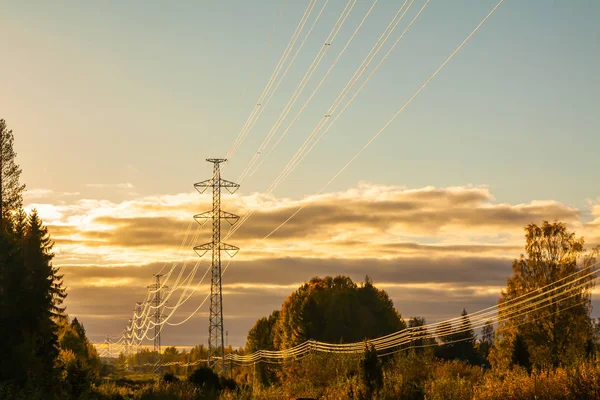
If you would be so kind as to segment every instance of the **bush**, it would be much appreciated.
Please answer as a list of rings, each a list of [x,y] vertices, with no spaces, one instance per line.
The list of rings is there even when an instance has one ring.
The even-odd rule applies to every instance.
[[[237,384],[235,380],[234,379],[230,379],[223,376],[220,377],[219,385],[222,390],[231,391],[236,390],[237,388]]]
[[[468,380],[469,379],[458,377],[448,377],[438,378],[428,381],[425,385],[425,398],[428,400],[471,400],[473,396],[474,390],[473,383]]]
[[[174,382],[178,382],[179,380],[173,373],[169,372],[168,372],[163,375],[163,381],[166,382],[170,383]]]
[[[113,382],[105,383],[98,386],[92,385],[92,393],[91,398],[101,400],[119,400],[132,399],[134,395],[134,391],[132,389],[118,385]]]
[[[162,382],[158,382],[151,385],[145,385],[142,389],[135,393],[134,400],[177,400],[181,399],[190,400],[214,400],[218,399],[218,395],[211,393],[206,394],[204,391],[198,388],[193,384],[189,382],[176,382],[172,383]]]
[[[221,387],[219,377],[211,368],[204,366],[199,368],[192,372],[188,378],[188,381],[194,385],[199,387],[205,391],[220,391]]]

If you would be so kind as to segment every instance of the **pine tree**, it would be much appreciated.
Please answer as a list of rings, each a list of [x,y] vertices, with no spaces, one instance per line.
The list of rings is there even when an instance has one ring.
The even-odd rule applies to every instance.
[[[5,231],[6,220],[10,212],[19,210],[22,206],[22,194],[25,189],[25,185],[20,184],[19,180],[21,173],[21,169],[15,161],[16,155],[14,148],[14,137],[12,131],[7,129],[5,120],[0,119],[0,234]]]

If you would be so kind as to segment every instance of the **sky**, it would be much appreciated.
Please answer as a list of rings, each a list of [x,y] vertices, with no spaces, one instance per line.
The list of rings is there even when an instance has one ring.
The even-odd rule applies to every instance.
[[[600,47],[599,5],[598,1],[505,1],[439,74],[332,184],[318,192],[395,114],[491,10],[497,1],[407,1],[405,15],[346,99],[358,94],[343,113],[329,109],[404,2],[358,0],[333,40],[324,45],[348,1],[317,0],[268,97],[259,99],[311,1],[182,1],[168,5],[160,1],[102,2],[0,2],[0,41],[4,56],[0,68],[0,115],[14,132],[28,209],[37,208],[56,243],[55,264],[61,267],[68,290],[67,311],[81,320],[94,342],[121,331],[157,271],[170,272],[171,306],[186,293],[169,322],[176,323],[199,310],[186,324],[164,327],[163,344],[190,345],[207,342],[208,304],[199,307],[209,288],[206,279],[199,283],[209,264],[207,254],[197,266],[192,246],[210,241],[210,230],[196,226],[192,215],[210,209],[210,195],[194,192],[193,183],[210,178],[212,171],[205,158],[230,156],[222,177],[242,184],[234,195],[223,193],[223,209],[250,218],[227,241],[241,248],[223,277],[225,324],[231,344],[241,346],[254,321],[278,308],[291,292],[314,276],[345,274],[360,282],[368,274],[377,286],[386,290],[403,316],[424,316],[431,322],[495,304],[511,270],[511,261],[523,251],[523,226],[545,220],[563,220],[592,246],[600,243],[600,217],[598,108]],[[323,122],[331,126],[301,162],[272,192],[269,188],[316,126]],[[300,208],[301,212],[266,240],[256,243]],[[320,61],[301,92],[301,82],[315,59]],[[407,27],[405,34],[376,71],[375,66]],[[250,130],[242,128],[255,109],[261,112]],[[310,97],[351,37],[350,42],[314,95]],[[277,128],[277,122],[289,103],[291,111]],[[261,152],[261,145],[271,132],[274,139]],[[252,159],[257,160],[249,175],[243,174]],[[230,150],[242,132],[242,139],[233,154]]]

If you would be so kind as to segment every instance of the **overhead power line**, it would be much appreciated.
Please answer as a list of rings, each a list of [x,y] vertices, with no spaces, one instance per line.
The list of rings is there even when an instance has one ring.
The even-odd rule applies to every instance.
[[[384,126],[363,148],[352,158],[342,168],[318,193],[317,191],[317,195],[321,194],[351,163],[371,144],[383,131],[397,117],[406,107],[430,82],[443,68],[466,43],[476,32],[482,25],[495,11],[504,0],[501,0],[492,10],[470,34],[445,61],[433,74],[413,95],[401,108]],[[254,248],[257,245],[268,238],[288,222],[306,206],[306,202],[298,209],[287,219],[268,234],[260,240],[255,243],[250,249]],[[134,316],[132,324],[132,329],[135,335],[137,329],[139,329],[139,324],[136,323],[136,319],[140,319],[144,318],[146,322],[144,322],[140,325],[149,327],[152,326],[152,321],[149,320],[148,315],[149,313],[142,312],[142,315],[137,315],[136,317],[136,312],[134,312]],[[294,159],[288,163],[288,167],[286,167],[285,171],[286,175],[291,169],[295,167],[299,161],[301,161],[303,157]],[[232,235],[247,218],[249,218],[250,212],[235,228],[230,231],[230,233],[225,236],[225,239]],[[272,188],[276,187],[281,183],[281,179],[277,179],[272,186]],[[237,139],[230,151],[235,151],[235,147],[240,145],[239,144]],[[416,16],[408,27],[396,42],[401,39],[406,31],[412,24],[416,18]],[[192,316],[198,311],[200,307],[198,307],[194,313],[184,320],[188,320]],[[152,293],[148,293],[147,302],[152,297]],[[229,262],[222,271],[223,274],[229,265]],[[313,147],[315,143],[313,140],[309,149]],[[420,13],[423,9],[426,4],[430,1],[428,0],[419,12]],[[350,88],[355,84],[356,80],[354,80],[355,82],[350,84]],[[313,9],[316,3],[313,3],[312,5]],[[351,100],[355,97],[357,93],[355,93]],[[386,40],[390,36],[386,35]],[[411,5],[415,1],[414,0],[410,3]],[[169,275],[173,272],[169,271]],[[402,17],[407,12],[405,11]],[[377,65],[381,65],[382,60],[381,62]],[[397,25],[396,21],[394,27]],[[174,308],[173,311],[174,312],[176,308]],[[306,22],[304,20],[304,25]],[[371,76],[373,72],[369,75]],[[364,87],[365,82],[363,82]],[[302,154],[307,154],[303,152]],[[359,66],[359,70],[361,69]],[[348,102],[346,106],[347,108]],[[281,68],[278,69],[281,70]],[[310,8],[310,3],[309,6]],[[389,55],[389,50],[388,53]]]
[[[241,143],[242,143],[249,130],[262,111],[263,107],[263,101],[265,101],[273,85],[279,76],[279,74],[297,41],[317,2],[317,0],[310,0],[305,11],[294,32],[289,42],[266,85],[259,97],[254,107],[225,158],[228,159],[232,157]],[[291,65],[293,60],[288,64]],[[276,89],[272,92],[274,93]]]
[[[275,180],[271,185],[263,194],[259,200],[259,205],[282,183],[304,158],[308,152],[313,148],[317,141],[313,141],[313,139],[333,112],[338,108],[341,102],[364,73],[377,54],[409,10],[415,0],[412,0],[407,6],[407,0],[405,1],[396,14],[392,19],[374,46],[349,81],[330,107],[326,114],[309,135],[301,147],[283,169]],[[242,219],[239,224],[230,231],[229,235],[233,235],[250,218],[254,211],[250,210]],[[427,0],[423,6],[396,42],[397,43],[401,39],[431,0]],[[366,84],[367,80],[362,85]]]
[[[461,49],[498,8],[502,4],[504,0],[500,0],[496,5],[484,18],[476,27],[461,43],[422,85],[399,110],[364,146],[315,194],[319,195],[324,192],[335,179],[344,172],[355,159],[359,157],[362,153],[406,108],[422,91],[439,73],[448,63]],[[306,207],[307,203],[304,203],[289,217],[264,237],[257,242],[250,248],[254,248],[258,244],[265,240],[280,229]],[[236,228],[238,228],[245,222],[243,218]],[[224,268],[224,272],[227,269],[228,265]],[[233,229],[231,235],[236,231]]]
[[[248,172],[252,167],[260,155],[265,149],[289,113],[323,59],[331,47],[340,31],[356,4],[357,0],[349,0],[324,42],[320,47],[312,62],[306,71],[303,77],[277,119],[247,166],[238,179],[241,183]]]
[[[498,324],[502,322],[517,321],[517,326],[534,322],[585,304],[590,302],[583,291],[590,290],[597,277],[599,263],[596,263],[546,285],[492,307],[487,308],[465,316],[457,317],[431,324],[408,328],[381,337],[368,340],[379,353],[379,357],[413,348],[435,346],[440,344],[417,344],[426,339],[437,339],[444,338],[444,345],[473,339],[469,338],[454,340],[455,335],[483,327],[486,323]],[[364,351],[364,342],[347,343],[343,344],[320,342],[312,339],[292,348],[281,350],[261,350],[247,355],[229,354],[224,358],[238,364],[249,364],[257,362],[279,363],[299,359],[313,351],[332,353],[360,353]],[[522,319],[530,314],[544,310],[559,303],[578,296],[584,297],[567,307],[560,308],[550,313],[534,319]],[[180,361],[163,365],[180,365]]]

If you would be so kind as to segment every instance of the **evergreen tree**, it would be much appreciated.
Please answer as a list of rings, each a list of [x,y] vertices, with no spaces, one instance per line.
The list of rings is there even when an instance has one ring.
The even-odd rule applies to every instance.
[[[5,120],[0,119],[0,233],[5,232],[6,219],[8,219],[11,211],[16,211],[22,208],[22,194],[25,189],[25,185],[19,183],[21,172],[20,167],[15,163],[16,154],[14,150],[14,137],[12,131],[7,129]]]
[[[431,338],[424,338],[419,336],[426,336],[427,332],[426,328],[422,328],[426,323],[425,318],[419,317],[412,317],[408,322],[408,328],[412,328],[412,333],[416,339],[410,343],[409,347],[412,347],[411,352],[418,354],[423,354],[427,347],[432,347],[436,344],[435,339]]]
[[[40,369],[34,376],[39,377],[44,377],[46,385],[52,385],[52,381],[56,379],[54,365],[56,359],[58,355],[57,336],[58,331],[57,318],[63,317],[63,310],[60,306],[66,296],[65,290],[62,286],[62,275],[58,275],[58,269],[53,266],[51,261],[53,257],[52,249],[53,243],[49,237],[47,229],[42,223],[35,209],[27,219],[27,231],[23,240],[24,256],[24,269],[27,273],[26,291],[28,292],[27,299],[21,310],[24,315],[25,335],[30,335],[34,344],[34,353]]]
[[[527,345],[522,335],[517,334],[514,341],[512,350],[511,359],[511,364],[520,366],[524,368],[529,372],[531,371],[531,367],[530,356]]]
[[[472,364],[478,364],[480,360],[476,351],[475,348],[476,337],[466,309],[463,309],[459,326],[459,332],[453,335],[455,358]]]
[[[480,361],[475,350],[475,345],[476,339],[472,325],[465,309],[463,309],[459,323],[454,326],[449,322],[445,322],[439,325],[436,333],[441,346],[436,349],[435,353],[437,357],[447,360],[459,360],[475,364]]]
[[[2,338],[0,342],[0,379],[8,384],[17,388],[27,397],[34,398],[41,397],[51,399],[60,396],[60,372],[56,365],[59,353],[57,332],[58,328],[57,323],[62,316],[63,310],[60,306],[66,294],[62,284],[62,276],[58,275],[58,270],[52,266],[52,244],[47,231],[35,211],[26,219],[23,212],[17,211],[10,220],[11,224],[5,224],[5,232],[0,237],[1,254],[0,259],[0,322]]]
[[[360,365],[360,376],[362,385],[366,389],[365,398],[371,399],[374,393],[383,386],[383,371],[381,362],[378,357],[377,352],[373,344],[365,342],[365,349]]]
[[[482,330],[482,335],[478,350],[481,357],[489,367],[488,355],[493,345],[494,333],[493,321],[486,321],[486,322]]]

